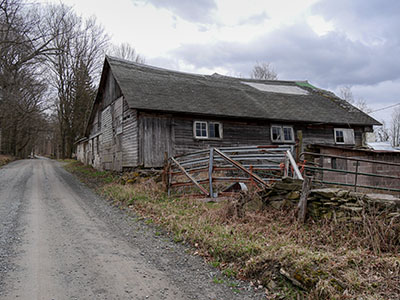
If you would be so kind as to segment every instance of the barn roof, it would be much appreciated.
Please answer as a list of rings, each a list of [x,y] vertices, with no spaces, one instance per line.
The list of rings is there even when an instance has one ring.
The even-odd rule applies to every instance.
[[[148,110],[241,118],[248,118],[265,119],[277,121],[324,123],[358,125],[380,125],[380,123],[330,92],[316,88],[305,81],[278,81],[235,78],[217,74],[209,75],[197,75],[153,67],[107,56],[106,61],[130,108]]]

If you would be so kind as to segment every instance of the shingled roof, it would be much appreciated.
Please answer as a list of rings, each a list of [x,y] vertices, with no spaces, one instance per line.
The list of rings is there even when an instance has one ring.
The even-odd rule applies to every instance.
[[[275,121],[322,123],[354,125],[380,125],[380,123],[366,114],[329,92],[314,87],[306,82],[286,81],[273,81],[246,79],[229,77],[216,74],[210,75],[197,75],[163,69],[149,66],[107,56],[106,61],[130,108],[136,109],[183,113],[240,118],[251,118]]]

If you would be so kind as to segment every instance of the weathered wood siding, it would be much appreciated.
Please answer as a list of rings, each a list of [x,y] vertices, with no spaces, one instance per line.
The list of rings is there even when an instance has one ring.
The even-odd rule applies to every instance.
[[[105,108],[102,112],[101,130],[102,134],[101,153],[102,160],[101,164],[103,169],[108,170],[122,171],[122,148],[121,144],[122,124],[122,105],[123,101],[122,97],[120,97]]]
[[[89,153],[89,164],[93,166],[94,168],[102,170],[100,150],[101,146],[101,136],[102,135],[98,134],[89,139],[89,147],[90,149],[88,155]]]
[[[92,118],[89,125],[89,140],[86,152],[86,157],[87,163],[98,169],[115,170],[119,171],[122,170],[123,159],[122,146],[123,122],[123,99],[121,91],[110,69],[108,68],[101,90],[98,91],[98,97],[101,99],[93,106]]]
[[[117,83],[113,75],[112,74],[111,70],[108,71],[108,76],[106,77],[106,81],[104,85],[104,88],[100,91],[103,105],[103,107],[107,107],[108,106],[114,101],[122,96],[122,94],[118,84]]]
[[[225,147],[236,146],[259,145],[264,145],[271,144],[270,137],[270,127],[268,123],[245,122],[240,122],[228,120],[209,119],[201,118],[190,118],[174,117],[173,124],[175,139],[175,155],[210,147]],[[204,121],[213,121],[222,123],[223,131],[223,139],[195,139],[193,131],[193,123],[195,120]]]
[[[174,135],[173,131],[172,120],[169,116],[144,114],[142,113],[139,119],[139,130],[140,158],[140,164],[146,167],[159,167],[163,165],[165,154],[166,152],[168,156],[174,155],[173,148],[174,150]]]
[[[165,152],[170,156],[177,155],[206,148],[213,147],[243,146],[248,145],[263,145],[270,144],[270,136],[269,125],[255,122],[247,122],[223,121],[216,119],[198,118],[146,113],[141,112],[139,115],[139,163],[145,167],[160,167],[163,165]],[[221,122],[223,127],[223,139],[195,139],[193,132],[193,124],[194,120]]]
[[[123,102],[122,132],[122,168],[126,168],[135,167],[138,165],[138,132],[137,111],[129,108],[125,100]]]
[[[76,152],[76,156],[77,160],[78,160],[83,163],[86,163],[86,150],[88,142],[86,141],[84,142],[80,142],[77,146]]]
[[[139,120],[139,163],[147,167],[158,167],[162,166],[164,159],[164,153],[167,152],[169,156],[176,155],[211,147],[222,147],[256,145],[267,145],[276,144],[271,141],[270,133],[271,123],[266,121],[239,121],[228,119],[219,119],[202,117],[148,113],[140,112],[138,116]],[[303,139],[302,143],[303,149],[310,144],[334,144],[334,129],[339,126],[327,125],[307,125],[299,123],[295,123],[285,122],[286,123],[273,122],[273,124],[280,125],[293,126],[295,139],[299,138],[297,135],[301,130]],[[218,122],[222,124],[223,132],[221,139],[199,139],[194,137],[193,128],[194,121]],[[356,147],[361,145],[364,128],[360,127],[354,127],[355,139]],[[294,145],[296,143],[293,142],[284,144]]]
[[[335,144],[334,135],[334,128],[340,128],[340,126],[326,125],[305,125],[299,124],[294,126],[294,130],[296,135],[296,131],[301,130],[303,137],[303,149],[308,145],[317,144],[328,144],[332,145]],[[363,137],[364,129],[361,127],[353,127],[354,130],[355,146],[361,146],[363,141]]]

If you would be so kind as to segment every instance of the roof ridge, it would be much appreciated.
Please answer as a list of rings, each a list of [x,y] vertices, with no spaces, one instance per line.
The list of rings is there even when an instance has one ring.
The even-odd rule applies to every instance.
[[[198,76],[200,77],[209,76],[209,75],[186,72],[159,67],[146,64],[142,63],[139,63],[120,58],[107,55],[106,54],[106,58],[109,59],[132,65],[142,68],[150,69],[160,71],[179,74],[184,75]]]
[[[139,63],[113,56],[106,55],[106,59],[116,61],[122,63],[135,66],[140,68],[144,68],[152,70],[178,74],[179,75],[186,75],[198,77],[202,78],[221,79],[241,81],[246,81],[262,83],[270,84],[277,83],[285,83],[296,84],[297,82],[301,82],[308,83],[308,80],[271,80],[259,79],[247,78],[235,77],[227,75],[223,75],[216,72],[212,74],[203,74],[186,72],[177,70],[173,70],[161,67],[154,66],[142,63]]]

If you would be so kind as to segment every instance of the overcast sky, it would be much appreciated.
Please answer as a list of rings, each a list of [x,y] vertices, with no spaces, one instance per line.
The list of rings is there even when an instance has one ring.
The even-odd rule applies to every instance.
[[[341,86],[351,85],[355,97],[364,99],[373,110],[400,102],[400,0],[211,0],[115,0],[109,1],[87,0],[62,0],[63,3],[73,6],[76,12],[86,17],[94,14],[110,35],[114,43],[128,42],[141,54],[145,57],[148,64],[171,69],[195,73],[210,74],[217,72],[221,74],[248,77],[255,62],[270,62],[282,80],[307,80],[315,86],[331,90],[338,94]],[[391,109],[370,114],[381,121],[390,119]]]

